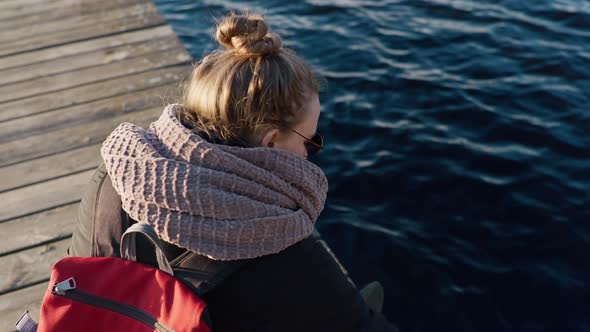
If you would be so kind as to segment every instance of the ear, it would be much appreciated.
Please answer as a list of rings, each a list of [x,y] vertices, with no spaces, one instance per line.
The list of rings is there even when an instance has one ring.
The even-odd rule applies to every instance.
[[[276,139],[279,133],[279,130],[277,129],[270,129],[266,134],[265,133],[261,142],[261,146],[264,147],[268,147],[274,145]]]

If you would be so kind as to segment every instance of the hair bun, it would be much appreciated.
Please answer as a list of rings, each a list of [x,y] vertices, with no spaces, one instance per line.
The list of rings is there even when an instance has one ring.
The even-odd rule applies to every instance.
[[[232,49],[242,54],[248,54],[261,55],[274,54],[278,52],[282,46],[282,42],[279,36],[269,31],[269,29],[262,16],[251,14],[238,15],[232,14],[226,17],[218,24],[217,28],[216,37],[219,43],[228,49]]]

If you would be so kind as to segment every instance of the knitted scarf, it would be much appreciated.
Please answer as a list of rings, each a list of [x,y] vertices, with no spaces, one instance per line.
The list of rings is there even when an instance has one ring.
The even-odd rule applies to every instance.
[[[177,112],[183,105],[171,104],[166,107],[158,120],[150,124],[147,130],[128,123],[122,123],[109,135],[102,145],[101,154],[114,188],[121,197],[123,209],[135,220],[151,224],[162,239],[217,260],[246,259],[276,253],[309,236],[316,220],[323,208],[327,192],[327,179],[320,168],[290,152],[280,149],[260,147],[248,148],[211,143],[181,124],[177,117]]]

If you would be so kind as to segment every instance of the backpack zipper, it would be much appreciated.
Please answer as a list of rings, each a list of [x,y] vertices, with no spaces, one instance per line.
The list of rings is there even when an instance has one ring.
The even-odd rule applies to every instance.
[[[101,297],[86,293],[76,289],[76,283],[74,278],[70,278],[58,283],[53,287],[52,291],[53,295],[62,296],[75,301],[109,310],[118,313],[134,319],[144,324],[158,332],[175,332],[172,328],[168,327],[161,323],[154,317],[148,313],[140,309],[126,304],[120,303]]]

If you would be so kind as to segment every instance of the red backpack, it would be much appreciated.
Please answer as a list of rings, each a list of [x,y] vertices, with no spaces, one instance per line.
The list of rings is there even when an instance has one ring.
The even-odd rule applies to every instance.
[[[67,257],[60,260],[53,266],[48,288],[43,299],[38,326],[26,312],[17,323],[17,329],[22,332],[79,331],[87,332],[102,331],[182,331],[209,332],[210,328],[204,319],[206,304],[196,293],[175,277],[172,269],[162,250],[159,239],[151,226],[137,223],[127,229],[121,239],[121,257]],[[137,262],[136,255],[135,237],[138,232],[148,238],[155,247],[159,269]]]

